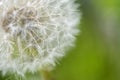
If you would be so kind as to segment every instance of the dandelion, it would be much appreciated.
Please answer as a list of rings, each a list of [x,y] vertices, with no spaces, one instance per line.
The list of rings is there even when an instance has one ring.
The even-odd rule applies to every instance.
[[[58,59],[62,58],[65,54],[66,49],[68,49],[71,45],[72,47],[75,40],[75,37],[78,33],[79,31],[76,26],[79,22],[80,17],[78,10],[77,11],[78,5],[74,3],[76,2],[73,0],[23,0],[0,0],[0,70],[1,70],[3,74],[5,74],[9,72],[18,74],[19,75],[23,75],[23,77],[26,72],[31,72],[33,73],[39,70],[46,69],[50,70],[55,66]]]

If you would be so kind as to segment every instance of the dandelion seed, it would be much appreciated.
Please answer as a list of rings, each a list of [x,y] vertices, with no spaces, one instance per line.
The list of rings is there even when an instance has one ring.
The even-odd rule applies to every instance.
[[[40,69],[50,69],[50,68],[55,66],[55,64],[57,61],[57,59],[62,58],[65,54],[66,49],[74,44],[75,38],[79,31],[76,26],[79,22],[80,18],[80,14],[77,9],[78,8],[74,1],[68,0],[0,0],[0,69],[5,75],[7,72],[16,73],[19,75],[23,75],[28,71],[33,73]]]

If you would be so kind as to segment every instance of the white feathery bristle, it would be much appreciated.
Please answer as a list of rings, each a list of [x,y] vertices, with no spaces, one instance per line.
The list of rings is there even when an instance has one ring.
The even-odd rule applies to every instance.
[[[25,0],[0,0],[0,69],[4,74],[8,72],[15,73],[19,75],[23,75],[28,71],[33,73],[40,69],[49,69],[54,66],[58,59],[62,58],[65,54],[66,49],[67,49],[73,45],[76,38],[74,37],[78,34],[79,30],[77,27],[80,21],[80,14],[77,8],[78,8],[78,4],[75,3],[75,0]]]

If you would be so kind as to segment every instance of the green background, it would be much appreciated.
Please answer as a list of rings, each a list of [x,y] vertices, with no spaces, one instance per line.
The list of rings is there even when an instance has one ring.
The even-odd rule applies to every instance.
[[[77,4],[78,3],[80,3],[80,11],[82,12],[82,16],[81,23],[79,27],[81,31],[80,35],[77,38],[76,47],[72,49],[68,52],[67,56],[64,57],[57,66],[55,70],[54,69],[53,74],[56,80],[120,80],[120,0],[78,0]]]

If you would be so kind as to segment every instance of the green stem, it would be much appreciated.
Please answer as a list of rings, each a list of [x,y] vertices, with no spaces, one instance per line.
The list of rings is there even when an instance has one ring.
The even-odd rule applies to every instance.
[[[50,71],[44,70],[42,71],[41,72],[42,76],[42,80],[55,80],[52,75]]]

